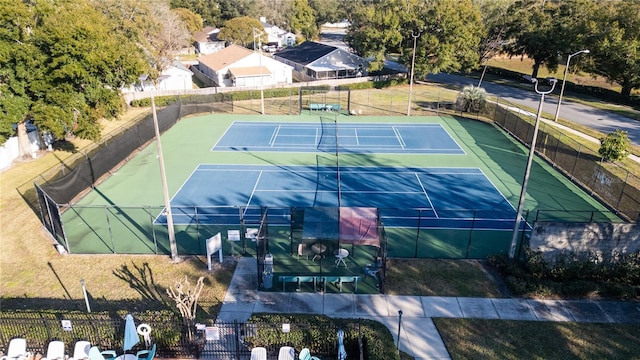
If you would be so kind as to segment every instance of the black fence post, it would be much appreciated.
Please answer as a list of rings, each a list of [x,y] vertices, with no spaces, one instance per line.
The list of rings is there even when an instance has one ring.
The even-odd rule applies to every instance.
[[[234,328],[235,348],[235,359],[240,359],[240,334],[238,322],[237,320],[234,320]]]

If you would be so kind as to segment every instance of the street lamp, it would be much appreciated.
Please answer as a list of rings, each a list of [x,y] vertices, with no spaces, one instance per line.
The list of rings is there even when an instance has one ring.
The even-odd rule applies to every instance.
[[[261,31],[258,35],[259,60],[259,69],[260,81],[261,103],[261,114],[263,115],[265,114],[264,107],[264,85],[263,81],[262,64],[262,50],[261,37],[263,33]],[[254,44],[254,48],[255,50],[255,45],[256,29],[252,27]]]
[[[412,64],[411,66],[410,83],[409,96],[408,103],[407,116],[410,116],[411,105],[412,99],[412,89],[414,73],[415,59],[416,48],[417,38],[420,37],[421,33],[420,31],[416,33],[412,30],[413,44]]]
[[[157,157],[159,161],[164,202],[165,206],[165,212],[167,220],[167,226],[172,260],[179,261],[177,245],[176,241],[169,193],[162,147],[161,143],[159,126],[158,122],[154,96],[155,86],[151,90],[150,96],[153,116],[153,120],[157,150]],[[144,92],[144,81],[148,80],[148,75],[143,75],[139,77],[142,89]]]
[[[565,82],[569,67],[569,64],[572,57],[583,53],[587,54],[591,51],[587,49],[585,49],[569,55],[567,59],[567,62],[565,68],[561,87],[561,91],[559,97],[556,111],[554,119],[554,121],[558,121],[559,114],[561,102],[563,95],[565,84]]]
[[[520,220],[522,215],[529,176],[535,151],[535,148],[544,100],[545,95],[551,93],[554,89],[558,79],[552,78],[548,80],[551,82],[551,88],[547,91],[542,92],[538,90],[538,80],[534,78],[532,81],[534,84],[536,93],[541,95],[537,115],[535,122],[527,163],[523,180],[522,186],[513,233],[509,254],[509,258],[514,258],[517,242],[520,224]]]

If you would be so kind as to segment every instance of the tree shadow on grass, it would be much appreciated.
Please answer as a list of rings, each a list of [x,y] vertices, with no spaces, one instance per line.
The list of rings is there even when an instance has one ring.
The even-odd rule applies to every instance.
[[[140,265],[132,262],[132,267],[130,267],[126,264],[123,264],[120,268],[113,271],[113,275],[127,283],[130,287],[139,293],[141,297],[141,303],[145,304],[145,309],[150,304],[156,304],[152,307],[168,308],[171,304],[166,295],[166,288],[157,284],[154,279],[153,273],[148,263],[145,262]]]

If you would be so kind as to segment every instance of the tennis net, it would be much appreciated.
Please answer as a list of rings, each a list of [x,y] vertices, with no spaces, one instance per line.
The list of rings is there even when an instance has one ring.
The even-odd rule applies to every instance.
[[[336,186],[338,207],[341,207],[341,186],[340,169],[338,132],[337,113],[334,118],[323,116],[320,117],[321,123],[321,133],[317,148],[322,151],[331,153],[335,156]]]

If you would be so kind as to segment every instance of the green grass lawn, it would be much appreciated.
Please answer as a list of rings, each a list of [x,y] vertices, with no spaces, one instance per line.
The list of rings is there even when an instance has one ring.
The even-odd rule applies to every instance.
[[[638,330],[638,324],[604,324],[518,321],[471,319],[433,319],[452,359],[517,359],[596,359],[618,360],[639,359],[640,334]]]

